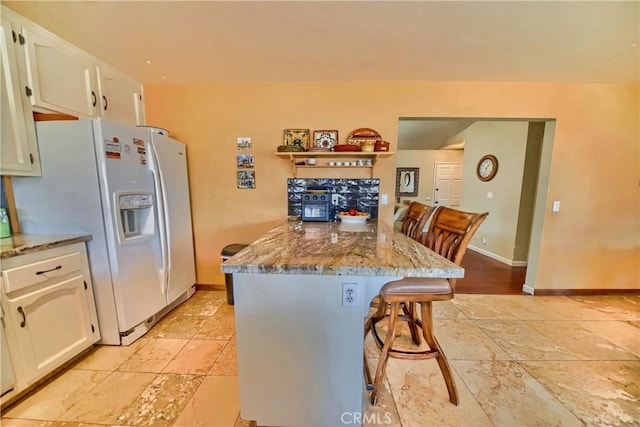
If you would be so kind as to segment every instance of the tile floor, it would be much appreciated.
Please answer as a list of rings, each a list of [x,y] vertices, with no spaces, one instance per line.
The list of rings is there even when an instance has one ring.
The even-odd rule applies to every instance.
[[[574,297],[507,295],[457,295],[453,301],[434,303],[435,330],[453,368],[460,398],[460,406],[451,405],[435,360],[411,361],[391,359],[388,366],[386,386],[378,406],[372,408],[365,402],[365,425],[417,427],[430,426],[640,426],[640,295]],[[35,392],[2,412],[1,426],[246,426],[250,423],[240,417],[235,357],[233,307],[226,305],[224,293],[200,291],[160,322],[144,337],[129,347],[99,346]],[[375,365],[377,353],[369,341],[365,353]]]

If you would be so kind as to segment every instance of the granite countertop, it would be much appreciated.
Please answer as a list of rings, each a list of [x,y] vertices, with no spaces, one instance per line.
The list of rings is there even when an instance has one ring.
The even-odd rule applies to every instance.
[[[221,270],[225,273],[283,274],[339,275],[346,276],[390,276],[459,278],[464,276],[464,269],[390,227],[371,220],[362,225],[352,225],[339,222],[320,223],[295,221],[283,223],[268,232],[250,245],[222,264]]]
[[[74,235],[24,234],[16,234],[9,237],[0,239],[1,252],[0,259],[13,257],[29,253],[37,252],[53,248],[91,240],[92,235]]]

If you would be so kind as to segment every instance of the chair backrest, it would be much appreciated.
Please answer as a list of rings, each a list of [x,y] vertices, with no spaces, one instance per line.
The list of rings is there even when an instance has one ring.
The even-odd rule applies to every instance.
[[[421,241],[421,234],[430,215],[434,209],[433,207],[427,206],[418,202],[413,202],[409,205],[401,226],[401,232],[414,240]]]
[[[446,207],[439,206],[434,213],[427,232],[422,242],[424,245],[458,265],[461,265],[468,244],[471,239],[481,224],[489,214],[488,212],[480,213],[469,213]]]

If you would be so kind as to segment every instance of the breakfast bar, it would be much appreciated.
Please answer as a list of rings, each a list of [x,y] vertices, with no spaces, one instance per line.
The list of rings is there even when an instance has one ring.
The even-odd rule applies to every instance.
[[[405,277],[463,278],[463,269],[387,225],[371,220],[363,224],[327,223],[288,221],[276,227],[221,265],[223,273],[233,273],[241,417],[269,426],[333,426],[358,424],[361,419],[363,396],[363,329],[370,302],[386,282]]]

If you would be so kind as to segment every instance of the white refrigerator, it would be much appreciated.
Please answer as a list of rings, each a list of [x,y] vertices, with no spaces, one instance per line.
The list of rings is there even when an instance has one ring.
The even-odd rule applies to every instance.
[[[36,128],[42,169],[41,177],[15,177],[12,182],[22,233],[82,233],[91,234],[93,238],[87,244],[102,339],[101,343],[114,345],[129,344],[146,333],[162,316],[194,293],[195,277],[193,241],[185,145],[146,128],[126,126],[99,120],[37,122]]]

